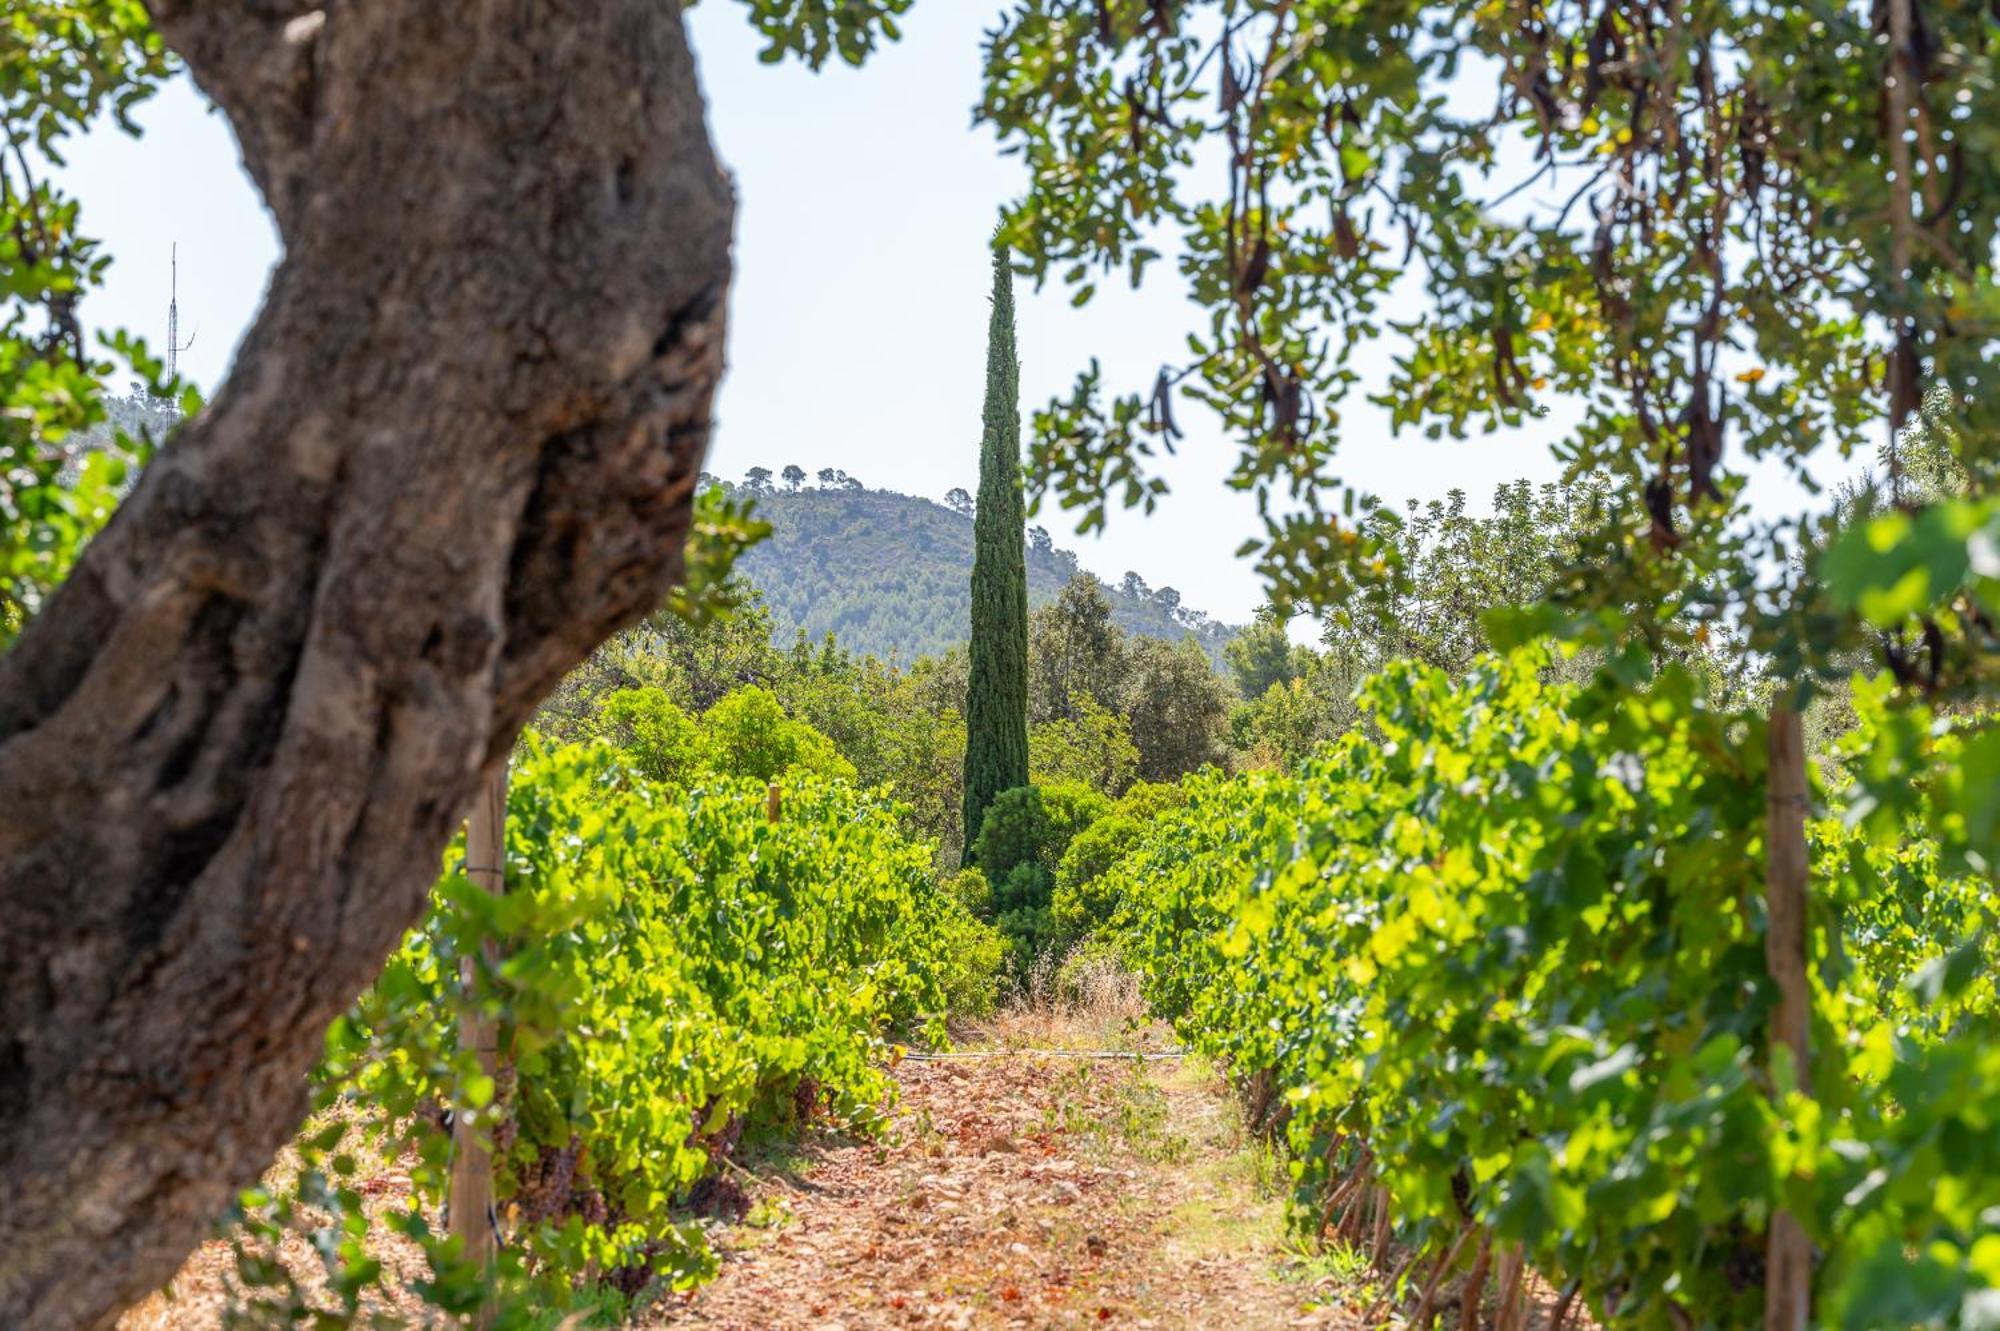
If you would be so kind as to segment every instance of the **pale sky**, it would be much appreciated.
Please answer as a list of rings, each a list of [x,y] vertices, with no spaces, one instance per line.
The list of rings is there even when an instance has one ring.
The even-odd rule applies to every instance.
[[[863,70],[763,66],[739,6],[709,0],[690,16],[718,151],[736,178],[739,206],[729,357],[708,470],[736,479],[751,465],[843,468],[870,486],[932,496],[976,482],[989,276],[987,242],[999,205],[1018,188],[1020,168],[970,116],[978,94],[981,32],[996,9],[966,0],[921,0],[904,22],[904,41],[881,50]],[[82,199],[84,224],[114,258],[105,291],[89,299],[84,315],[96,327],[125,326],[164,346],[170,244],[179,243],[181,328],[196,338],[181,365],[206,390],[218,383],[255,310],[276,251],[275,236],[222,121],[183,78],[138,113],[146,136],[136,142],[109,125],[71,147],[65,182]],[[1186,603],[1232,623],[1246,621],[1262,598],[1255,573],[1233,550],[1259,530],[1251,500],[1222,486],[1235,449],[1190,403],[1180,416],[1189,436],[1164,473],[1175,491],[1151,518],[1118,511],[1102,537],[1075,539],[1072,516],[1047,506],[1037,519],[1107,580],[1135,568],[1151,585],[1178,587]],[[1111,283],[1079,311],[1061,288],[1017,291],[1024,418],[1098,356],[1112,390],[1142,389],[1199,318],[1164,262],[1137,294]],[[1396,504],[1464,488],[1482,509],[1495,486],[1519,476],[1553,478],[1552,423],[1483,441],[1431,443],[1412,433],[1392,440],[1381,412],[1356,396],[1347,404],[1342,476]],[[1394,349],[1386,343],[1359,358],[1364,377],[1380,378]]]

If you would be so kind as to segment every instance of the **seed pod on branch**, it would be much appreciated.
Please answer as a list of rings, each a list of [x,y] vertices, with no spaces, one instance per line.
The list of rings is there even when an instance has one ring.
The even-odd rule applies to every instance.
[[[1643,492],[1650,520],[1649,540],[1656,551],[1664,553],[1677,548],[1681,539],[1675,528],[1673,512],[1674,505],[1673,486],[1670,478],[1664,471],[1648,481]]]
[[[1167,368],[1163,366],[1157,375],[1148,406],[1150,423],[1153,429],[1161,435],[1171,451],[1174,442],[1183,437],[1183,433],[1175,421],[1172,410],[1172,392],[1174,381]]]
[[[1358,256],[1360,249],[1359,239],[1350,215],[1344,207],[1336,205],[1333,212],[1332,231],[1336,251],[1344,260],[1352,260]]]
[[[1724,424],[1712,409],[1707,373],[1696,374],[1692,397],[1684,417],[1686,459],[1690,475],[1689,502],[1691,507],[1707,500],[1721,501],[1722,495],[1713,479],[1724,448]]]

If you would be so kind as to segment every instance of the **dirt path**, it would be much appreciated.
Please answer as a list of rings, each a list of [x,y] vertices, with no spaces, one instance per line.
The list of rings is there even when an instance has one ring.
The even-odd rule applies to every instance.
[[[1346,1247],[1301,1248],[1287,1239],[1281,1197],[1288,1183],[1283,1163],[1245,1133],[1235,1100],[1208,1069],[1184,1059],[1077,1059],[1034,1051],[1100,1049],[1156,1053],[1168,1038],[1160,1027],[1137,1028],[1137,1007],[1092,1019],[1017,1015],[959,1048],[996,1057],[902,1061],[894,1070],[902,1095],[880,1138],[819,1137],[782,1158],[747,1158],[729,1177],[742,1186],[743,1216],[710,1232],[723,1264],[718,1278],[694,1293],[651,1302],[622,1331],[873,1331],[877,1328],[1153,1328],[1176,1331],[1403,1325],[1395,1314],[1364,1324],[1383,1277]],[[213,1331],[220,1325],[231,1252],[227,1242],[212,1240],[193,1255],[168,1294],[155,1296],[121,1320],[118,1331]],[[386,1163],[362,1185],[378,1206],[403,1205],[408,1175]],[[286,1264],[316,1288],[317,1260],[300,1234],[282,1249]],[[1555,1293],[1532,1279],[1528,1328],[1548,1327]],[[405,1246],[378,1253],[410,1281],[422,1276],[421,1256]],[[416,1326],[433,1325],[413,1298],[395,1305]],[[1449,1289],[1437,1301],[1447,1325],[1462,1324]],[[551,1311],[550,1328],[576,1324]]]
[[[1153,1328],[1353,1327],[1360,1324],[1340,1295],[1352,1275],[1289,1249],[1268,1156],[1244,1136],[1235,1109],[1211,1075],[1182,1061],[1091,1061],[1012,1053],[1002,1058],[900,1063],[901,1102],[889,1131],[877,1142],[825,1145],[757,1177],[746,1222],[724,1231],[722,1275],[703,1290],[651,1310],[644,1328],[708,1327],[728,1330],[1123,1326]]]

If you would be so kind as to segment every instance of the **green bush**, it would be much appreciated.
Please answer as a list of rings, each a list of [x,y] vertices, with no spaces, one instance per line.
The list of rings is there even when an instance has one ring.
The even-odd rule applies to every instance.
[[[626,763],[648,778],[669,783],[694,784],[708,777],[746,778],[767,783],[815,776],[854,781],[857,773],[826,736],[806,722],[790,717],[774,694],[756,686],[741,688],[721,698],[697,720],[674,703],[662,687],[649,686],[619,690],[607,696],[587,724],[590,735],[617,749]]]
[[[1050,909],[1055,945],[1066,948],[1110,921],[1123,901],[1123,882],[1106,877],[1111,869],[1143,843],[1154,820],[1187,804],[1187,795],[1179,784],[1140,783],[1130,788],[1107,812],[1076,835],[1061,858],[1054,877]]]
[[[1089,786],[1068,782],[1016,788],[1002,793],[989,807],[975,848],[975,861],[992,888],[991,907],[996,924],[1008,940],[1016,973],[1024,972],[1038,953],[1054,941],[1058,933],[1050,910],[1057,867],[1079,833],[1112,807],[1109,799]]]
[[[997,1001],[1000,975],[1006,963],[1007,941],[1000,930],[967,911],[940,912],[937,951],[930,960],[947,1015],[974,1017],[991,1015]]]
[[[780,701],[768,691],[752,685],[732,692],[715,703],[701,718],[700,724],[707,760],[717,772],[769,782],[804,774],[855,780],[855,767],[837,751],[831,740],[807,723],[789,717]]]
[[[1184,807],[1188,801],[1187,791],[1181,783],[1142,782],[1132,785],[1112,806],[1111,812],[1142,820],[1150,820],[1170,811]]]
[[[992,891],[984,874],[976,866],[959,869],[944,880],[944,889],[969,912],[983,919],[991,914]]]
[[[1106,876],[1109,870],[1143,841],[1147,823],[1122,813],[1112,813],[1090,825],[1073,840],[1055,875],[1050,907],[1058,941],[1067,945],[1109,921],[1121,899]]]
[[[620,690],[606,697],[589,725],[593,735],[618,749],[640,773],[654,780],[672,783],[686,782],[708,766],[698,722],[672,701],[664,689],[656,686]]]
[[[932,870],[930,847],[905,838],[893,803],[790,763],[783,817],[768,818],[763,774],[677,787],[646,778],[633,754],[604,744],[553,747],[524,738],[509,788],[505,893],[495,897],[454,871],[437,884],[430,913],[351,1013],[334,1024],[318,1080],[322,1106],[345,1100],[366,1108],[378,1146],[407,1159],[417,1197],[434,1206],[442,1195],[451,1142],[428,1109],[445,1105],[492,1136],[498,1205],[509,1220],[502,1281],[522,1308],[593,1270],[634,1286],[654,1274],[684,1286],[714,1269],[698,1226],[678,1220],[673,1209],[719,1172],[739,1141],[793,1130],[803,1119],[825,1117],[849,1130],[873,1130],[893,1085],[884,1070],[890,1040],[943,1040],[946,1016],[990,1010],[1005,945],[994,928],[974,918]],[[330,1288],[352,1293],[388,1276],[370,1262],[361,1200],[342,1185],[335,1139],[303,1141],[298,1191],[264,1200],[246,1218],[256,1236],[303,1229],[330,1265]],[[414,1209],[375,1219],[424,1244],[433,1264],[432,1294],[458,1308],[478,1301],[483,1278],[463,1270]],[[494,1016],[510,1063],[495,1080],[458,1046],[461,1014],[476,1009]],[[656,697],[622,703],[632,734],[672,733]],[[298,1292],[256,1294],[267,1320]],[[460,982],[463,958],[475,959],[471,985]],[[248,1268],[284,1285],[269,1263]]]

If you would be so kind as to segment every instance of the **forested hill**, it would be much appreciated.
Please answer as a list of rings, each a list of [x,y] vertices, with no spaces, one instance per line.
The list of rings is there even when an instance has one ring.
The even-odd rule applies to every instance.
[[[779,640],[788,640],[799,627],[816,639],[831,629],[844,647],[903,662],[945,650],[966,640],[974,543],[971,505],[961,491],[952,493],[952,508],[919,496],[859,488],[841,479],[817,488],[755,481],[735,489],[755,494],[758,515],[773,524],[773,534],[746,554],[739,567],[765,595]],[[1174,588],[1151,589],[1137,574],[1104,584],[1116,624],[1130,632],[1172,640],[1194,635],[1215,658],[1236,630],[1182,606]],[[1075,554],[1055,547],[1046,529],[1030,529],[1027,560],[1030,607],[1048,603],[1079,570]]]

